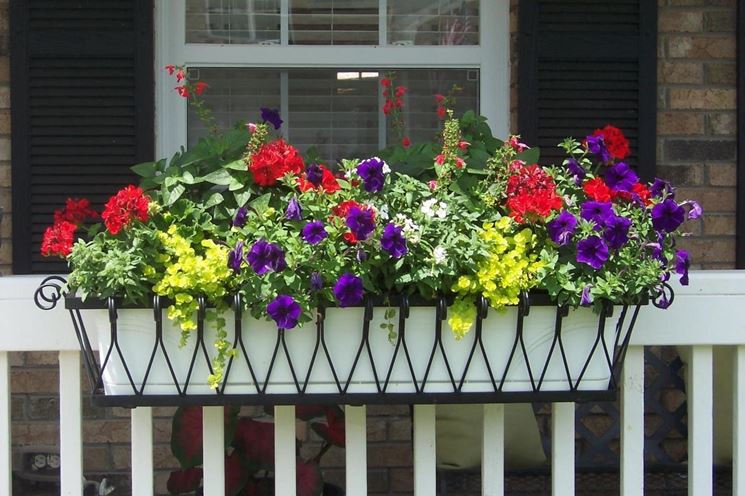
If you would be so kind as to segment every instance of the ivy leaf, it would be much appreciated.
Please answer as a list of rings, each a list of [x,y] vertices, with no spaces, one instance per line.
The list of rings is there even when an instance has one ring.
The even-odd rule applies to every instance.
[[[206,175],[202,179],[203,181],[218,185],[229,185],[233,179],[230,173],[225,169],[220,169]]]
[[[244,159],[239,159],[228,163],[222,166],[224,167],[222,168],[234,170],[243,171],[245,172],[247,169],[246,163],[242,160]]]
[[[251,197],[253,192],[248,188],[243,189],[245,190],[234,192],[235,201],[237,206],[240,207],[244,205],[248,202]]]
[[[169,193],[164,206],[169,206],[173,204],[182,196],[186,189],[182,184],[178,184]]]
[[[223,195],[218,192],[213,192],[205,202],[204,204],[204,208],[209,208],[217,205],[223,202],[225,200],[224,199]]]
[[[540,157],[540,149],[536,147],[533,148],[527,149],[517,154],[516,158],[523,161],[528,164],[537,164]]]
[[[251,207],[259,214],[261,214],[268,208],[271,197],[271,193],[267,193],[260,196],[250,202]]]
[[[136,174],[142,177],[147,178],[152,177],[155,175],[158,168],[158,162],[146,162],[135,165],[129,168]]]

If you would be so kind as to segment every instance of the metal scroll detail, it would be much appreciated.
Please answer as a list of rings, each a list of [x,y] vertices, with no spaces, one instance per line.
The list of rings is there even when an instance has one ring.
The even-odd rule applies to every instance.
[[[244,310],[240,295],[231,296],[233,344],[235,352],[226,365],[222,384],[206,395],[198,377],[206,369],[210,371],[210,341],[205,336],[206,300],[198,297],[197,329],[187,346],[177,351],[188,357],[188,370],[176,369],[175,361],[185,361],[164,343],[163,311],[169,303],[157,296],[151,297],[153,341],[145,349],[127,350],[119,331],[120,301],[114,298],[96,302],[69,298],[65,303],[81,348],[85,367],[92,384],[94,402],[103,406],[138,406],[252,404],[387,404],[594,401],[612,400],[616,398],[621,368],[641,305],[618,306],[618,322],[613,332],[605,328],[614,311],[614,306],[606,305],[597,317],[597,331],[593,332],[591,350],[573,377],[570,371],[564,322],[570,309],[553,305],[546,297],[523,294],[518,305],[514,328],[497,330],[513,333],[506,362],[492,363],[483,325],[491,312],[485,298],[479,298],[472,344],[461,343],[468,349],[465,358],[454,362],[443,343],[443,324],[447,318],[448,302],[444,297],[432,302],[414,302],[402,295],[391,298],[390,304],[398,309],[398,334],[391,346],[392,352],[382,357],[372,352],[371,325],[377,307],[372,299],[364,300],[361,326],[356,329],[355,345],[346,351],[347,367],[342,367],[330,346],[326,309],[318,308],[312,344],[303,349],[304,357],[294,356],[288,342],[290,331],[279,329],[268,354],[259,365],[250,341],[252,323],[243,318]],[[523,328],[532,306],[555,309],[554,326],[547,357],[532,361],[528,359],[530,345],[526,340]],[[408,322],[412,306],[434,306],[431,338],[426,346],[409,335]],[[93,350],[82,314],[93,308],[106,311],[108,322],[108,339],[105,349]],[[44,280],[34,296],[38,307],[51,310],[65,296],[65,279],[55,276]],[[582,381],[592,360],[601,361],[611,374],[608,388],[587,390]],[[113,362],[120,366],[128,393],[105,395],[104,375]],[[332,392],[310,392],[311,377],[316,367],[325,367],[332,382]],[[547,390],[545,377],[553,360],[567,377],[565,390]],[[509,374],[517,366],[526,367],[530,385],[525,390],[513,391],[506,388]],[[469,374],[478,361],[486,375],[484,391],[466,390]],[[158,394],[149,383],[156,363],[170,383],[170,394]],[[281,362],[288,373],[282,393],[271,389],[270,384]],[[362,374],[370,374],[372,385],[367,393],[351,388]],[[134,377],[128,358],[136,355],[146,360],[146,367]],[[440,378],[436,388],[432,378],[434,362],[439,362]],[[409,392],[400,392],[401,377],[407,377]],[[240,379],[242,390],[234,386]],[[393,386],[395,374],[399,383]]]

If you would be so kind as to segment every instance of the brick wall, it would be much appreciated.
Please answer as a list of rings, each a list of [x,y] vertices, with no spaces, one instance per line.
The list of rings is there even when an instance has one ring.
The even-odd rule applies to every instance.
[[[679,244],[690,250],[695,265],[699,268],[734,268],[735,258],[736,87],[735,38],[736,0],[659,0],[658,71],[658,174],[680,186],[679,197],[699,200],[706,214],[700,221],[688,223],[693,235]]]

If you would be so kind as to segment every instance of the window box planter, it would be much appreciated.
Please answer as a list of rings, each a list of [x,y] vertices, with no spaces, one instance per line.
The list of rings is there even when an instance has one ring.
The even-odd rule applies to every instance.
[[[273,323],[244,316],[238,296],[232,300],[232,309],[226,317],[229,339],[236,350],[218,390],[210,389],[206,381],[214,355],[202,300],[196,337],[180,348],[180,331],[164,315],[168,302],[156,297],[148,308],[121,307],[116,299],[98,300],[59,295],[59,280],[45,281],[37,293],[37,303],[56,303],[63,297],[78,336],[96,401],[103,405],[261,404],[344,403],[464,403],[609,399],[615,397],[622,362],[640,306],[607,306],[598,314],[588,308],[566,309],[554,305],[544,293],[525,295],[518,305],[496,313],[482,299],[475,328],[460,341],[456,341],[446,324],[447,301],[419,301],[403,297],[391,298],[388,305],[367,299],[363,307],[319,309],[315,324],[291,330],[278,330]],[[387,305],[396,309],[393,321],[397,334],[392,341],[380,327]]]

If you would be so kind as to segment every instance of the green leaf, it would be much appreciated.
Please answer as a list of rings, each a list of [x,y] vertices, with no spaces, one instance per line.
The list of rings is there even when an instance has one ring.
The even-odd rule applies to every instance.
[[[169,206],[173,204],[182,196],[186,189],[182,184],[178,184],[170,191],[166,200],[165,206]]]
[[[134,173],[142,177],[148,178],[154,176],[158,168],[158,162],[145,162],[143,163],[137,164],[129,168],[134,172]]]
[[[225,200],[224,199],[223,195],[218,192],[213,192],[205,202],[204,204],[204,208],[209,208],[217,205],[223,202]]]
[[[246,163],[242,160],[244,159],[240,159],[228,163],[224,165],[223,164],[223,168],[228,169],[242,171],[246,171],[247,169]]]
[[[227,169],[220,169],[206,175],[202,179],[203,181],[218,185],[229,185],[233,179],[233,178]]]
[[[534,164],[538,163],[540,156],[540,149],[536,147],[527,149],[517,154],[516,158],[525,162],[528,164]]]
[[[240,207],[244,205],[248,202],[251,197],[253,192],[248,188],[243,189],[245,190],[233,192],[237,206]]]
[[[260,214],[264,212],[268,208],[271,197],[271,193],[267,193],[260,196],[250,202],[250,206],[258,213]]]

